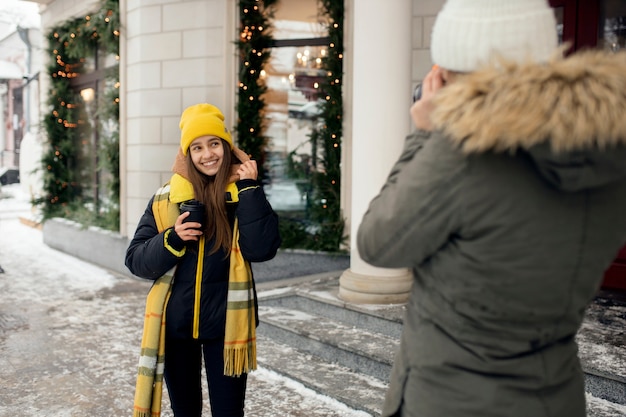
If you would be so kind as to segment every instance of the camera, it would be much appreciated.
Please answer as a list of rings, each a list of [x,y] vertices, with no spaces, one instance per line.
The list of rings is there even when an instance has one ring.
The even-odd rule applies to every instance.
[[[418,83],[415,88],[413,92],[413,102],[415,102],[421,99],[422,91],[422,83]]]

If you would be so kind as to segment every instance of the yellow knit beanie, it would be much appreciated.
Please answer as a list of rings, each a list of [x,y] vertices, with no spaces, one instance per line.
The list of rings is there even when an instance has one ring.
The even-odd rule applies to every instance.
[[[190,145],[196,138],[203,136],[215,136],[225,140],[229,143],[231,150],[233,147],[233,143],[231,135],[224,123],[224,116],[220,110],[216,106],[205,103],[201,103],[189,107],[184,110],[180,119],[181,141],[180,146],[184,155],[186,155]]]

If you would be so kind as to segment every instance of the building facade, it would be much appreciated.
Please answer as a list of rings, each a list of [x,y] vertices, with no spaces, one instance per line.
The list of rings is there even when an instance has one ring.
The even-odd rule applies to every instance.
[[[41,33],[39,27],[39,17],[33,15],[37,8],[16,6],[0,12],[0,174],[2,183],[12,182],[19,178],[14,175],[8,176],[6,170],[16,170],[20,165],[22,143],[33,140],[32,133],[37,131],[38,115],[36,104],[39,99],[39,75],[38,70],[41,66],[40,56],[37,52],[41,46]]]
[[[154,191],[171,177],[170,170],[179,142],[178,118],[185,107],[200,102],[210,102],[222,109],[229,124],[233,126],[237,119],[236,109],[238,60],[235,42],[240,35],[238,2],[234,0],[120,0],[121,28],[119,63],[120,67],[120,234],[131,238],[138,221]],[[340,293],[345,300],[367,303],[394,303],[406,300],[411,283],[409,270],[383,270],[369,266],[361,260],[353,243],[359,221],[371,200],[383,184],[392,165],[400,153],[404,138],[411,130],[409,111],[413,88],[432,66],[429,49],[431,28],[444,0],[395,0],[384,7],[377,0],[345,0],[344,37],[343,134],[341,206],[350,240],[351,268],[342,274]],[[306,44],[273,51],[276,58],[267,82],[274,89],[269,108],[276,116],[269,122],[268,133],[275,138],[272,147],[273,152],[286,154],[299,149],[307,122],[308,97],[304,88],[283,88],[281,83],[298,86],[297,80],[290,79],[292,68],[281,68],[288,65],[304,67],[313,58],[307,54],[322,54],[324,49],[314,43],[308,50]],[[323,37],[318,24],[318,8],[315,0],[280,0],[277,5],[274,25],[278,36],[286,39]],[[41,5],[42,33],[64,20],[89,14],[99,7],[99,2],[78,0],[36,0]],[[584,11],[579,15],[572,14],[582,1],[552,1],[565,41],[577,35],[571,28],[587,26]],[[294,199],[293,184],[285,182],[271,190],[272,204],[299,205],[298,194]],[[597,43],[606,39],[599,27],[609,18],[599,13],[594,15]],[[38,101],[39,117],[46,113],[46,79],[41,79],[41,96]],[[597,9],[605,11],[612,1],[597,1],[593,4],[608,4]],[[615,47],[623,46],[624,39],[617,37]],[[611,13],[621,16],[619,8]]]

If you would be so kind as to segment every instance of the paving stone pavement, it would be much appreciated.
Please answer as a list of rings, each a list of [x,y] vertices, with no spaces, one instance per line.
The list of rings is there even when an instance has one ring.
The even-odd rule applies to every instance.
[[[131,416],[133,400],[135,377],[141,337],[145,298],[151,282],[112,274],[105,270],[50,248],[43,244],[41,231],[21,223],[18,219],[19,210],[4,210],[0,199],[0,264],[4,270],[0,277],[0,417],[68,417],[79,416],[104,417]],[[255,417],[370,417],[367,413],[354,410],[328,397],[315,393],[296,382],[266,369],[261,368],[250,374],[246,402],[246,416]],[[162,416],[172,417],[165,389]],[[206,400],[204,416],[211,415]]]
[[[0,195],[0,299],[0,417],[70,417],[77,416],[106,417],[131,416],[135,376],[141,336],[145,298],[151,282],[114,274],[43,245],[42,232],[20,222],[17,217],[30,208],[28,204],[14,205]],[[295,381],[261,367],[249,376],[246,405],[246,417],[373,417],[365,412],[354,410],[328,397],[314,393]],[[626,417],[626,407],[588,396],[591,417]],[[294,252],[271,263],[260,275],[270,275],[275,271],[285,272],[301,254]],[[172,417],[165,389],[162,417]],[[310,282],[313,278],[306,276],[288,281],[294,285]],[[341,265],[346,261],[340,257],[332,260],[331,265]],[[203,416],[210,416],[207,400]],[[260,339],[259,350],[263,352],[264,347]],[[268,284],[260,283],[260,290]]]
[[[0,277],[0,292],[4,295],[0,303],[0,378],[3,387],[0,393],[0,416],[121,416],[130,415],[145,296],[150,283],[127,278],[105,275],[96,268],[86,265],[81,270],[67,271],[58,267],[65,263],[74,267],[77,262],[57,253],[59,264],[46,265],[36,262],[37,253],[23,254],[11,253],[8,260],[3,260],[6,272]],[[246,412],[246,416],[366,416],[328,398],[312,393],[296,383],[267,370],[261,369],[250,374]],[[89,288],[63,284],[74,279],[101,280],[105,287],[95,292]],[[163,417],[171,416],[165,394]],[[39,248],[36,252],[46,252],[46,248]],[[90,277],[79,278],[80,273]],[[205,415],[210,415],[207,405]]]

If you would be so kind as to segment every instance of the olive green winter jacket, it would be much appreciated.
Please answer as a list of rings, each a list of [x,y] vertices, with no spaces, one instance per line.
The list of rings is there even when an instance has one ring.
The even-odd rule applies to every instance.
[[[574,337],[581,324],[585,308],[598,289],[604,272],[626,241],[626,55],[586,52],[543,65],[500,62],[460,78],[437,93],[433,132],[419,131],[407,138],[403,152],[378,196],[373,200],[358,229],[357,244],[361,258],[374,266],[392,268],[412,267],[414,282],[405,318],[401,345],[393,369],[383,414],[388,417],[401,408],[412,416],[427,417],[515,416],[524,417],[585,417],[584,382]]]

